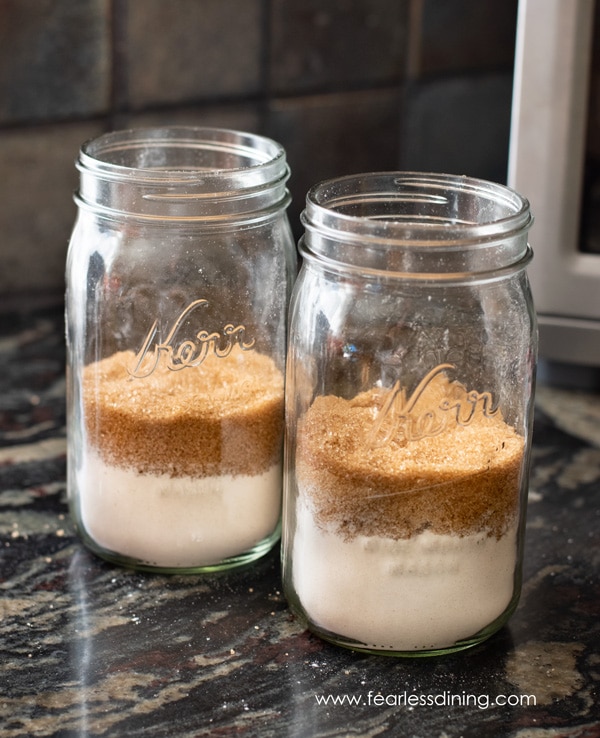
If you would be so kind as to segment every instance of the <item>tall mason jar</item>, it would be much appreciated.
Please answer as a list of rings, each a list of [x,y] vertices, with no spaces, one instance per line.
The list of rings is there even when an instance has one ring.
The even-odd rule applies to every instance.
[[[143,569],[192,572],[222,569],[248,562],[266,553],[280,537],[285,346],[288,297],[295,274],[295,250],[286,214],[288,169],[284,149],[274,141],[246,133],[217,129],[183,127],[112,132],[83,144],[79,156],[80,187],[76,195],[78,213],[68,251],[66,308],[68,361],[68,494],[73,518],[86,545],[98,554],[114,562]]]
[[[528,201],[505,186],[465,177],[397,172],[363,174],[322,182],[309,191],[302,219],[306,231],[299,244],[304,263],[292,297],[286,392],[286,462],[282,551],[284,588],[291,609],[324,639],[356,650],[404,655],[441,654],[475,645],[503,626],[516,607],[520,590],[532,420],[537,328],[525,268],[532,256],[526,237],[532,221]]]

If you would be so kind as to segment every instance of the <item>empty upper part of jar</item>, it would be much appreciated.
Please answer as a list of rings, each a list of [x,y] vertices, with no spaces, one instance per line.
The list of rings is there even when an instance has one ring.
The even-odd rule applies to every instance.
[[[305,234],[300,247],[303,255],[319,259],[336,267],[401,274],[414,278],[463,278],[523,267],[532,258],[526,235],[533,221],[528,201],[515,191],[503,185],[464,176],[405,172],[376,172],[347,176],[322,182],[309,190],[302,218]]]
[[[218,223],[237,216],[243,219],[263,219],[290,203],[286,186],[289,173],[284,149],[275,141],[258,135],[219,128],[182,127],[136,129],[111,132],[87,142],[82,146],[77,162],[80,173],[80,187],[76,197],[78,206],[112,214],[118,213],[144,218],[203,219],[207,224],[213,221]]]

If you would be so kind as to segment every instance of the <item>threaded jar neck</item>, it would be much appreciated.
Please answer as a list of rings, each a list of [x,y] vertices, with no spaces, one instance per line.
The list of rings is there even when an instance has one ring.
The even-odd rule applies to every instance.
[[[305,208],[301,217],[305,231],[300,250],[307,259],[315,259],[334,268],[380,272],[412,278],[457,279],[522,268],[532,258],[526,237],[532,221],[528,200],[510,188],[483,180],[452,175],[404,172],[378,172],[347,176],[322,182],[308,191]]]
[[[284,149],[273,140],[253,134],[224,129],[188,127],[136,129],[111,132],[86,142],[82,147],[76,164],[80,174],[80,186],[75,198],[78,205],[109,217],[119,215],[146,219],[199,220],[221,226],[224,222],[256,221],[271,217],[289,204],[289,194],[286,188],[289,172]]]

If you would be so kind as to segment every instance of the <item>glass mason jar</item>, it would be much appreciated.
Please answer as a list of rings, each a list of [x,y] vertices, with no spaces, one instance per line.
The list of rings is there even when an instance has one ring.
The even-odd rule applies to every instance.
[[[288,169],[284,150],[276,142],[251,134],[218,129],[183,127],[112,132],[84,144],[79,154],[80,187],[76,197],[78,212],[67,256],[68,433],[68,494],[73,517],[84,542],[96,553],[114,562],[143,569],[192,572],[216,570],[246,563],[266,553],[280,537],[285,344],[288,299],[295,273],[295,249],[286,213]]]
[[[536,353],[536,324],[525,268],[532,256],[526,237],[532,221],[528,201],[507,187],[465,177],[397,172],[356,175],[324,182],[310,189],[302,218],[306,233],[300,243],[303,265],[292,297],[286,392],[286,457],[282,551],[284,590],[291,608],[319,637],[361,651],[409,655],[441,654],[475,645],[501,627],[515,609],[520,591]]]

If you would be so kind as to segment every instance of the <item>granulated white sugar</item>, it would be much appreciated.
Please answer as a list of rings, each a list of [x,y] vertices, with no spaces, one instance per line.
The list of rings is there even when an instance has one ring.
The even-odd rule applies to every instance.
[[[197,478],[147,474],[106,464],[96,453],[90,453],[78,475],[81,519],[86,530],[96,543],[109,551],[155,566],[180,568],[212,565],[250,549],[273,532],[279,521],[281,489],[281,467],[279,463],[259,475],[225,475]]]
[[[369,648],[397,651],[411,651],[448,648],[459,640],[469,638],[500,616],[510,603],[514,589],[514,576],[517,557],[516,528],[513,524],[499,540],[482,532],[461,536],[424,532],[405,539],[359,535],[347,541],[334,530],[319,526],[308,506],[299,501],[293,551],[293,586],[302,607],[312,622],[321,629]]]

